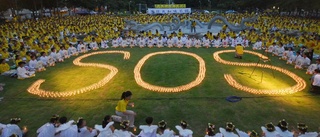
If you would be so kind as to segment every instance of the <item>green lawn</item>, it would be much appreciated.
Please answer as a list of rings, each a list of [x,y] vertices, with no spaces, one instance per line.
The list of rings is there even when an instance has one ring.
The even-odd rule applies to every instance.
[[[38,79],[47,79],[41,86],[42,89],[59,92],[69,90],[77,89],[94,83],[100,80],[111,71],[106,69],[89,67],[81,67],[71,64],[74,57],[62,63],[58,63],[55,67],[50,67],[46,71],[38,73],[32,79],[19,80],[1,76],[0,82],[6,83],[5,90],[0,93],[5,99],[0,102],[0,123],[8,123],[11,117],[22,117],[21,126],[27,126],[30,131],[30,136],[35,136],[35,132],[42,124],[46,123],[52,114],[57,114],[76,120],[80,117],[84,117],[87,121],[88,125],[92,127],[95,124],[101,124],[102,118],[107,114],[114,114],[114,109],[122,91],[131,90],[133,93],[132,101],[136,103],[133,109],[138,114],[135,125],[144,124],[145,117],[149,116],[153,116],[156,123],[161,120],[167,120],[170,128],[172,128],[182,120],[189,122],[190,128],[194,131],[194,135],[199,137],[205,135],[205,128],[208,122],[216,124],[216,126],[224,126],[225,122],[231,121],[240,129],[246,131],[254,129],[260,132],[260,126],[270,122],[276,123],[280,120],[284,118],[290,123],[290,127],[295,126],[297,122],[305,122],[310,128],[310,130],[317,130],[320,122],[319,114],[320,110],[320,100],[319,96],[308,93],[309,87],[304,90],[294,94],[282,96],[256,95],[242,91],[237,90],[228,85],[223,75],[227,73],[232,75],[240,84],[256,88],[267,89],[283,88],[294,85],[296,82],[289,77],[281,73],[274,71],[275,78],[272,74],[272,70],[258,68],[249,79],[254,67],[241,67],[221,64],[216,62],[212,55],[216,50],[225,50],[212,48],[208,49],[200,48],[202,49],[150,48],[145,48],[121,49],[114,49],[128,51],[132,54],[129,60],[123,60],[123,54],[105,54],[92,56],[82,60],[83,62],[98,63],[105,63],[117,67],[119,72],[111,81],[101,88],[82,94],[65,98],[42,98],[28,93],[26,90],[32,83]],[[204,59],[206,64],[206,77],[200,85],[195,87],[190,90],[177,93],[160,93],[147,90],[136,84],[133,72],[135,66],[140,59],[149,53],[170,50],[177,50],[195,53]],[[172,54],[153,56],[147,60],[141,70],[142,79],[151,84],[162,86],[172,87],[186,84],[194,80],[198,73],[198,61],[192,57],[184,55]],[[288,69],[305,79],[308,84],[310,76],[305,74],[304,70],[296,70],[290,65],[286,65],[284,61],[280,61],[277,57],[271,57],[273,65]],[[231,61],[250,62],[258,62],[258,57],[246,54],[242,60],[233,58],[233,53],[221,54],[221,58]],[[232,95],[244,97],[242,101],[235,103],[228,103],[225,98]],[[260,81],[262,72],[264,72],[262,84]]]

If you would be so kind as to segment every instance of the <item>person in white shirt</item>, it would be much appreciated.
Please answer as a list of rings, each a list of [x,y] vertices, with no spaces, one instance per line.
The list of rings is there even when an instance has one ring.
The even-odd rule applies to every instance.
[[[316,91],[314,92],[319,92],[320,90],[320,70],[319,69],[315,69],[317,70],[314,70],[314,73],[312,77],[311,78],[311,83],[312,87],[311,90],[312,92]]]
[[[276,56],[282,56],[284,51],[285,51],[285,50],[282,43],[280,43],[279,46],[276,46],[274,52],[272,53]]]
[[[125,38],[123,38],[121,43],[121,47],[124,48],[128,47],[129,38],[128,40]]]
[[[182,120],[180,123],[181,124],[174,127],[179,131],[179,133],[180,137],[192,137],[193,133],[193,131],[189,129],[187,129],[188,124],[187,123],[187,122]]]
[[[221,134],[225,137],[240,137],[234,133],[233,133],[235,128],[235,124],[234,126],[231,122],[227,122],[226,124],[226,128],[224,128],[220,127],[219,130]]]
[[[116,37],[114,37],[112,41],[112,47],[115,48],[119,47],[119,45],[118,41]]]
[[[293,54],[287,61],[287,64],[297,64],[297,61],[302,59],[302,55],[301,57],[300,52],[301,51],[296,52],[296,55]]]
[[[288,60],[293,54],[292,48],[290,46],[286,52],[285,50],[281,58],[283,60]]]
[[[68,51],[69,55],[76,56],[79,54],[77,48],[75,48],[75,46],[71,44],[69,44],[69,46]]]
[[[67,118],[66,117],[62,117],[59,119],[60,125],[57,129],[56,127],[56,135],[58,135],[60,137],[78,137],[77,126],[72,124],[76,121],[72,120],[69,120],[71,121],[67,122]]]
[[[232,40],[231,38],[231,47],[236,47],[237,43],[237,40],[235,36]]]
[[[77,44],[77,49],[79,52],[80,53],[86,53],[87,52],[87,48],[85,44],[84,45],[83,41],[80,41],[78,45]]]
[[[108,47],[109,49],[108,43],[109,41],[104,38],[103,38],[101,42],[101,48],[107,49]]]
[[[95,137],[97,135],[97,131],[96,129],[92,129],[92,128],[86,126],[86,120],[82,119],[84,118],[79,118],[77,122],[78,132],[78,137]]]
[[[171,36],[170,36],[168,40],[167,41],[167,46],[170,48],[172,48],[174,43],[173,44],[173,40]]]
[[[222,39],[222,46],[225,48],[229,47],[229,42],[228,37],[224,37],[226,38]]]
[[[106,115],[108,116],[105,116],[103,122],[102,120],[102,125],[95,125],[95,127],[94,128],[99,131],[99,133],[97,137],[114,137],[113,134],[113,133],[115,129],[113,126],[114,122],[112,120],[110,115]]]
[[[27,71],[25,67],[24,67],[26,63],[22,61],[23,62],[19,62],[18,64],[17,71],[18,79],[22,79],[34,77],[35,76],[35,72],[33,71]]]
[[[114,132],[114,136],[119,137],[135,137],[135,136],[132,132],[128,131],[129,126],[130,122],[125,120],[126,121],[121,122],[120,125],[121,129],[118,130],[117,128]]]
[[[129,43],[130,48],[132,48],[136,46],[136,39],[133,37],[132,37],[127,41],[129,41],[130,45]]]
[[[1,137],[12,137],[10,136],[15,135],[19,137],[23,137],[23,136],[27,131],[27,130],[25,127],[22,131],[21,129],[17,124],[22,120],[19,118],[13,118],[10,120],[10,124],[5,125],[3,128],[2,132]]]
[[[173,137],[175,136],[175,132],[167,128],[167,123],[163,120],[158,123],[159,130],[157,136],[158,137]]]
[[[181,38],[182,43],[185,47],[187,40],[188,37],[185,35],[184,34]]]
[[[70,58],[70,56],[68,52],[65,48],[66,47],[62,46],[59,52],[60,56],[65,59]]]
[[[293,133],[289,131],[288,132],[288,127],[289,125],[285,120],[284,118],[283,120],[279,121],[278,125],[275,127],[276,131],[278,132],[281,137],[293,137]]]
[[[152,38],[153,37],[149,37],[148,42],[147,40],[147,45],[150,49],[151,48],[154,46],[154,42]]]
[[[162,37],[160,36],[157,41],[157,47],[159,48],[163,47],[163,44]]]
[[[180,37],[179,36],[176,44],[176,47],[181,48],[183,47],[183,43]]]
[[[89,43],[89,47],[93,50],[98,50],[99,49],[98,44],[95,39],[96,38],[92,38],[92,40],[90,44]]]
[[[162,39],[163,47],[166,46],[167,46],[167,42],[168,38],[165,36],[163,36]]]
[[[241,43],[243,47],[249,47],[249,43],[248,39],[245,38],[247,37],[244,37]]]
[[[203,39],[202,43],[203,47],[209,48],[210,46],[210,40],[206,37],[208,36],[204,36]]]
[[[275,130],[275,126],[271,123],[267,123],[265,127],[263,126],[261,127],[263,134],[262,136],[267,137],[280,137],[279,133]]]
[[[247,133],[242,131],[238,129],[236,129],[237,133],[238,133],[239,137],[261,137],[259,135],[256,131],[252,130],[252,131]]]
[[[206,133],[205,137],[222,137],[222,134],[220,133],[215,133],[215,125],[214,125],[210,123],[208,123],[208,127],[206,129]]]
[[[58,124],[59,117],[58,115],[54,115],[50,118],[49,122],[43,125],[36,131],[37,135],[37,137],[55,137],[55,133],[57,124]]]
[[[258,39],[256,43],[254,44],[252,48],[254,49],[252,50],[261,50],[262,46],[262,42],[261,39]]]
[[[157,46],[158,44],[159,38],[157,36],[153,35],[153,42],[154,46]]]
[[[51,51],[50,56],[53,58],[54,62],[63,62],[64,60],[59,53],[58,54],[55,48],[52,48]]]
[[[29,65],[29,69],[32,71],[38,71],[38,72],[46,70],[44,66],[43,65],[42,61],[37,61],[36,56],[32,55],[34,56],[31,56],[31,59],[28,64]]]
[[[311,74],[312,75],[314,71],[315,70],[320,68],[320,59],[317,59],[315,64],[311,64],[308,68],[306,74]]]
[[[145,39],[141,36],[139,42],[139,47],[141,48],[145,47],[146,43]]]
[[[302,58],[297,60],[297,62],[295,66],[296,69],[301,69],[308,68],[309,64],[310,66],[311,60],[305,55],[307,54],[303,54],[303,57]]]
[[[142,137],[156,137],[156,135],[158,127],[157,125],[152,125],[153,121],[153,118],[151,117],[147,117],[145,121],[146,121],[147,125],[140,125],[139,127],[141,130],[140,134],[137,136]]]
[[[186,39],[186,44],[185,44],[187,48],[190,48],[192,45],[192,41],[189,36],[187,40]]]
[[[217,48],[221,47],[221,39],[217,37],[215,37],[215,39],[213,41],[213,46]]]
[[[304,123],[298,123],[297,125],[297,129],[299,130],[295,131],[294,136],[297,137],[318,137],[318,133],[316,132],[307,132],[308,128],[308,126]]]
[[[271,53],[273,53],[275,49],[277,46],[275,42],[267,48],[266,52]]]
[[[194,44],[196,48],[200,48],[201,47],[201,43],[200,39],[195,39],[195,40]]]

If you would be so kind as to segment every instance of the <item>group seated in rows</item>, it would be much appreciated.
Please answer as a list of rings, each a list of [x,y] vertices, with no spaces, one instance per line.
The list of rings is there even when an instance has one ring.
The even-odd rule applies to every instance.
[[[162,120],[156,125],[153,124],[153,117],[148,117],[145,119],[146,125],[139,125],[140,133],[137,132],[136,127],[130,128],[130,121],[125,120],[120,122],[119,129],[115,129],[114,125],[115,123],[110,115],[105,116],[101,123],[94,126],[94,128],[88,127],[84,118],[80,117],[77,121],[69,120],[65,117],[60,117],[57,115],[53,115],[48,122],[43,125],[36,131],[37,137],[106,137],[193,137],[193,131],[189,127],[188,123],[183,120],[179,124],[175,126],[175,131],[168,128],[167,121]],[[204,137],[273,137],[318,137],[318,132],[308,132],[308,126],[303,123],[298,123],[296,129],[294,128],[291,132],[289,129],[289,125],[284,119],[279,121],[279,122],[276,126],[271,123],[267,123],[266,125],[261,127],[261,132],[259,132],[252,130],[248,132],[241,131],[240,129],[236,128],[232,122],[227,122],[225,127],[216,128],[213,123],[208,123],[206,128]],[[9,124],[0,124],[0,133],[1,137],[12,137],[14,136],[23,137],[28,131],[26,127],[22,128],[17,125],[22,120],[19,118],[12,118]]]

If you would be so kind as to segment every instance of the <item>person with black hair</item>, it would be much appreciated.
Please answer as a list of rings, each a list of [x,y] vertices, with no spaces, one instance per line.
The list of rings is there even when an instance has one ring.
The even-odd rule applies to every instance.
[[[77,122],[78,132],[78,137],[95,137],[97,135],[97,131],[96,129],[92,129],[92,128],[86,126],[86,120],[81,117],[80,117]]]
[[[27,71],[25,67],[24,67],[26,63],[22,61],[23,62],[19,62],[18,65],[17,71],[18,79],[23,79],[33,77],[35,76],[35,72],[33,71]]]
[[[54,115],[50,118],[49,122],[40,127],[36,132],[38,134],[37,137],[55,137],[55,131],[58,123],[59,117],[59,115]]]
[[[223,135],[220,133],[215,133],[215,125],[214,125],[210,123],[208,123],[208,127],[206,129],[206,133],[205,137],[220,137]]]
[[[151,117],[147,117],[146,120],[147,125],[140,125],[139,127],[141,130],[140,134],[137,136],[146,137],[156,137],[156,134],[158,127],[157,125],[152,125],[153,121],[153,118]]]
[[[130,121],[130,125],[129,125],[132,129],[134,126],[134,122],[136,114],[135,112],[131,110],[127,110],[127,106],[129,106],[134,107],[134,103],[129,103],[129,100],[130,102],[132,96],[132,92],[131,91],[127,91],[122,93],[120,101],[118,101],[118,103],[115,109],[116,111],[116,115],[120,116],[124,119],[122,120],[128,120]]]
[[[285,119],[281,120],[280,120],[278,124],[275,128],[277,132],[278,132],[280,136],[285,137],[293,137],[293,133],[289,131],[288,132],[288,128],[289,124],[285,121]]]
[[[304,123],[298,123],[297,126],[298,130],[296,132],[295,130],[294,136],[297,137],[318,137],[318,133],[316,132],[307,132],[308,128],[308,126]]]
[[[280,137],[279,133],[275,130],[275,127],[271,121],[270,123],[266,124],[266,125],[261,127],[263,134],[262,132],[262,136],[267,137]]]
[[[63,62],[64,61],[63,57],[60,55],[61,54],[57,52],[56,48],[51,48],[51,52],[50,55],[54,60],[56,62]]]
[[[220,127],[219,130],[224,137],[240,137],[234,133],[235,127],[232,122],[227,122],[226,124],[226,128],[224,128]]]
[[[171,130],[168,128],[167,127],[167,123],[163,120],[159,122],[158,123],[158,127],[159,131],[158,132],[157,137],[173,137],[175,136],[175,132]]]
[[[135,137],[135,136],[132,132],[128,131],[130,123],[130,122],[126,120],[120,123],[120,128],[122,128],[118,130],[117,128],[114,132],[114,136],[119,137]]]
[[[22,130],[21,129],[18,125],[19,122],[20,124],[21,119],[19,118],[11,118],[10,121],[10,123],[4,126],[3,130],[2,131],[1,137],[9,137],[13,135],[15,135],[19,137],[21,137],[25,134],[27,133],[27,129],[26,128]]]
[[[179,133],[180,137],[192,137],[193,131],[189,129],[187,129],[188,125],[186,121],[183,120],[179,123],[181,124],[174,127],[179,131]]]
[[[95,129],[99,131],[99,133],[97,137],[113,137],[113,133],[115,129],[114,128],[113,126],[114,122],[113,122],[111,117],[110,115],[106,115],[103,120],[102,123],[102,125],[95,125]]]
[[[58,136],[61,137],[78,137],[78,129],[76,125],[74,125],[72,124],[76,121],[72,120],[71,120],[67,122],[67,118],[66,117],[62,117],[59,119],[60,125],[56,130],[56,134],[60,135]]]

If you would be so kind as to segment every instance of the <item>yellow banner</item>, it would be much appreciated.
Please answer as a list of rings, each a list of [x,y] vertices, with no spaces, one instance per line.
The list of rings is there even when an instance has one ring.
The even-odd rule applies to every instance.
[[[186,4],[155,4],[155,8],[163,8],[161,9],[166,8],[186,8]]]

